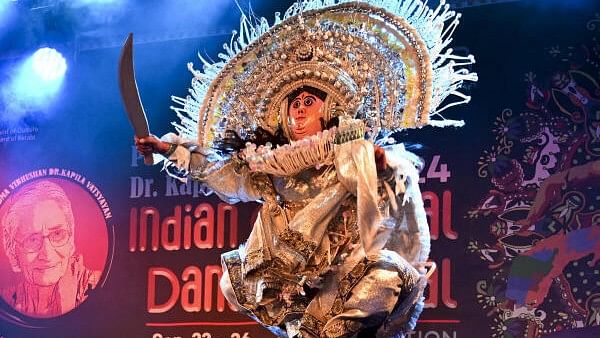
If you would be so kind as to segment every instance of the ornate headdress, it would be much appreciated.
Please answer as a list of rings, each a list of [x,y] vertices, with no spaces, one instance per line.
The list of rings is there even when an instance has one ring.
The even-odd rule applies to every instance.
[[[372,133],[427,126],[463,125],[462,121],[444,119],[440,112],[450,106],[468,102],[471,98],[457,91],[464,81],[477,81],[477,75],[462,67],[474,63],[474,56],[454,56],[451,48],[447,48],[460,17],[442,0],[437,8],[431,9],[420,0],[379,0],[357,1],[335,0],[303,0],[295,3],[285,12],[281,20],[279,12],[272,27],[264,17],[254,21],[242,14],[239,34],[235,31],[230,42],[224,45],[224,52],[219,54],[220,62],[209,62],[199,55],[203,63],[203,70],[196,70],[190,62],[188,66],[194,76],[189,97],[172,97],[182,107],[173,107],[182,122],[173,124],[182,137],[197,140],[201,146],[210,147],[225,136],[225,130],[233,130],[243,137],[250,135],[259,127],[272,132],[282,125],[287,113],[287,95],[302,85],[319,89],[327,94],[325,105],[327,111],[362,120]],[[451,94],[457,99],[440,108],[441,104]]]

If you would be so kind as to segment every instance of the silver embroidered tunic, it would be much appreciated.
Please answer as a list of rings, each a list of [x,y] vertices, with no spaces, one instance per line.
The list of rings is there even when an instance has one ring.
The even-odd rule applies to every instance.
[[[294,176],[282,177],[253,172],[240,159],[218,159],[208,150],[193,150],[186,156],[184,152],[171,158],[189,167],[191,177],[205,183],[223,200],[230,203],[250,201],[263,202],[261,210],[245,245],[222,256],[224,272],[221,287],[228,300],[242,311],[255,318],[280,337],[348,337],[369,327],[379,327],[378,335],[385,336],[391,328],[398,333],[412,329],[411,314],[422,305],[421,292],[425,284],[420,263],[426,261],[429,253],[429,233],[418,184],[418,173],[413,163],[402,155],[403,151],[397,147],[386,148],[389,170],[387,179],[378,179],[374,161],[373,144],[365,140],[356,140],[336,146],[334,164],[317,169],[312,167]]]

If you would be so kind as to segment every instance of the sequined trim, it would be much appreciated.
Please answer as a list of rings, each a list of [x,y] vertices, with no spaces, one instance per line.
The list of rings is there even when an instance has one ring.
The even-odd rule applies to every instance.
[[[247,252],[244,260],[243,273],[244,276],[258,269],[267,267],[271,265],[270,262],[265,260],[265,256],[262,249],[250,252]]]
[[[289,305],[286,305],[276,317],[272,319],[270,325],[280,325],[281,323],[302,317],[308,305],[308,301],[305,297],[299,296],[295,298],[293,303]]]
[[[337,320],[329,325],[326,331],[323,332],[323,337],[332,338],[344,337],[348,337],[348,333],[355,333],[362,329],[364,326],[360,321],[356,320]]]
[[[364,258],[347,274],[340,280],[337,295],[330,310],[324,317],[325,322],[344,311],[344,305],[348,299],[352,288],[361,280],[372,263],[366,258]],[[313,335],[320,337],[325,324],[325,323],[308,313],[305,313],[302,319],[302,328]],[[327,331],[330,333],[337,332],[337,327]],[[347,329],[352,329],[348,327]]]
[[[299,232],[288,228],[282,232],[279,236],[279,240],[286,245],[297,252],[303,257],[305,261],[309,261],[308,260],[317,247],[317,243],[310,241],[304,239],[303,235]]]
[[[245,289],[243,285],[242,278],[242,264],[238,250],[228,252],[224,253],[221,257],[222,261],[227,268],[229,275],[230,281],[236,297],[238,303],[243,305],[247,303],[245,295]]]
[[[372,264],[365,258],[357,264],[347,275],[343,277],[339,284],[338,294],[335,301],[331,311],[330,310],[330,315],[336,315],[340,313],[343,308],[338,312],[335,305],[338,300],[342,301],[342,306],[348,300],[348,295],[352,289],[362,278],[366,272],[367,268]]]
[[[305,313],[301,321],[301,328],[305,331],[314,336],[319,337],[324,327],[325,323],[324,323],[315,317],[309,314],[310,313]]]

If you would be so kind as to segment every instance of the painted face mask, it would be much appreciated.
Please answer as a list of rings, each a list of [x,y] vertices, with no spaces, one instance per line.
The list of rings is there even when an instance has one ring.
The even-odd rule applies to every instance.
[[[303,91],[291,101],[289,111],[289,123],[291,135],[290,135],[293,140],[299,140],[305,137],[313,135],[322,130],[321,120],[322,114],[323,101],[313,94]]]

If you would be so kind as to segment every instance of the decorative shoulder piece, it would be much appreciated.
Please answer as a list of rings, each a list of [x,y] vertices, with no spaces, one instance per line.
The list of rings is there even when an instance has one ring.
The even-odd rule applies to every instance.
[[[243,151],[243,155],[251,170],[279,176],[291,176],[296,174],[307,168],[331,164],[333,163],[335,141],[336,137],[336,127],[314,135],[273,149],[271,144],[257,147],[253,143],[248,143]]]
[[[179,107],[173,107],[181,121],[173,124],[184,138],[198,139],[200,145],[206,147],[223,138],[226,130],[233,130],[243,138],[251,134],[259,127],[271,132],[280,128],[287,129],[288,95],[296,89],[306,85],[326,92],[325,111],[330,113],[335,106],[342,107],[344,116],[363,120],[370,131],[376,133],[426,126],[461,126],[464,122],[445,119],[440,113],[448,107],[468,102],[471,98],[458,91],[464,81],[477,81],[477,75],[463,67],[474,63],[474,57],[453,55],[453,50],[448,46],[461,17],[442,0],[437,8],[431,9],[420,0],[378,0],[358,1],[336,0],[304,0],[297,2],[286,11],[282,19],[277,12],[275,22],[272,26],[263,17],[255,21],[242,14],[239,34],[235,31],[229,44],[224,44],[224,52],[219,54],[220,61],[212,63],[199,56],[203,64],[202,70],[195,70],[192,64],[187,65],[194,75],[189,97],[172,97]],[[450,95],[456,98],[442,106],[442,102]]]
[[[333,163],[335,149],[336,145],[363,138],[365,134],[365,129],[363,121],[355,119],[345,119],[340,119],[340,126],[329,129],[298,141],[292,141],[288,144],[273,149],[271,144],[258,147],[250,142],[246,144],[246,148],[242,152],[245,159],[252,171],[261,172],[278,176],[292,176],[310,167],[319,167]]]

